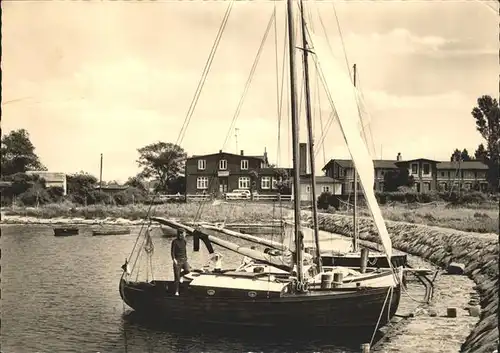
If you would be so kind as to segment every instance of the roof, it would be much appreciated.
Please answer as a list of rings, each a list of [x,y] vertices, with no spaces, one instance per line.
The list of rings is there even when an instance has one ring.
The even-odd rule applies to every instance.
[[[417,159],[404,160],[395,162],[398,164],[401,163],[407,163],[417,161],[426,161],[436,163],[441,163],[440,161],[428,159],[426,158],[415,158]]]
[[[458,162],[441,161],[437,161],[429,159],[423,158],[417,158],[419,159],[405,160],[401,161],[393,160],[373,160],[375,169],[394,169],[398,168],[397,164],[402,163],[422,160],[425,161],[429,161],[437,163],[437,170],[448,169],[458,169]],[[464,161],[460,163],[460,169],[479,170],[487,170],[488,166],[482,162],[477,160],[472,161]],[[353,168],[353,164],[351,160],[341,159],[332,159],[324,166],[323,170],[327,169],[333,162],[337,163],[340,167],[345,168]]]
[[[64,173],[59,172],[39,171],[27,171],[26,174],[31,175],[37,175],[42,178],[47,182],[63,182],[66,178],[66,174]]]
[[[396,160],[385,160],[379,159],[381,160],[373,160],[374,166],[375,168],[388,169],[395,169],[397,168],[396,163],[395,165]],[[324,166],[323,170],[327,169],[334,161],[336,163],[343,168],[353,168],[353,165],[352,160],[342,159],[332,159]]]
[[[187,158],[187,160],[196,159],[198,159],[202,157],[210,157],[220,155],[229,155],[241,157],[246,158],[258,159],[259,160],[266,161],[265,156],[254,156],[237,154],[225,152],[218,152],[220,153],[215,153],[203,155],[194,155],[190,157]]]
[[[480,161],[475,160],[473,161],[464,161],[460,162],[460,168],[462,169],[479,170],[487,170],[488,166],[482,162]],[[441,163],[437,164],[437,170],[450,169],[457,169],[458,167],[458,163],[456,162],[440,162]]]
[[[332,184],[337,182],[338,183],[342,182],[338,180],[330,177],[328,176],[316,176],[316,183],[328,183]],[[307,174],[309,175],[304,175],[300,176],[300,181],[303,182],[310,182],[311,180],[311,174]],[[290,180],[293,180],[293,177],[291,177]]]

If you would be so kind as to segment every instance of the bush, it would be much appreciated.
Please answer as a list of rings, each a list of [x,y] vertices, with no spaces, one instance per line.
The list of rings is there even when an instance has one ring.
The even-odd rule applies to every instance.
[[[63,200],[64,193],[64,189],[61,187],[50,187],[46,189],[47,192],[52,201],[57,202],[59,202]]]
[[[17,199],[20,204],[26,206],[35,206],[47,204],[52,201],[50,196],[46,189],[41,188],[37,187],[33,187],[19,195]]]
[[[324,192],[319,195],[317,202],[317,208],[320,209],[324,210],[328,209],[329,205],[329,201],[330,197],[332,194],[328,192]]]
[[[118,205],[125,205],[135,203],[143,203],[147,197],[147,193],[139,188],[135,187],[131,187],[119,192],[113,196],[114,202]]]

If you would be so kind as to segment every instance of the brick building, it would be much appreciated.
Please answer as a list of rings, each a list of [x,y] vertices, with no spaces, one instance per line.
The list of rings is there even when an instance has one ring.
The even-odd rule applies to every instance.
[[[242,149],[239,155],[221,151],[220,149],[219,153],[193,156],[187,159],[185,167],[186,183],[186,194],[190,195],[206,193],[220,195],[238,189],[251,189],[251,183],[254,181],[256,185],[255,190],[260,193],[268,193],[275,192],[274,168],[270,168],[266,151],[262,156],[249,156],[245,155]],[[252,180],[253,171],[257,173],[257,180]]]

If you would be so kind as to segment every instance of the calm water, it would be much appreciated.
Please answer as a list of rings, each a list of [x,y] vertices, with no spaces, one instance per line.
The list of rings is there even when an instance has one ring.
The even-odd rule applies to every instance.
[[[312,352],[359,352],[360,341],[340,346],[329,337],[274,337],[270,335],[247,335],[242,333],[210,332],[190,332],[189,328],[167,329],[134,318],[132,311],[122,303],[118,290],[118,283],[121,273],[120,267],[131,250],[139,228],[134,227],[131,235],[106,236],[92,237],[89,226],[80,226],[80,234],[72,237],[54,237],[50,226],[37,226],[9,225],[2,226],[1,247],[2,321],[1,348],[3,353],[16,352],[24,353],[35,352],[237,352],[245,351],[276,352],[289,351]],[[154,278],[171,278],[170,240],[161,237],[159,230],[152,235],[155,247],[154,266]],[[207,251],[190,254],[191,265],[198,266],[206,263]],[[240,262],[240,257],[230,252],[224,252],[224,264]]]

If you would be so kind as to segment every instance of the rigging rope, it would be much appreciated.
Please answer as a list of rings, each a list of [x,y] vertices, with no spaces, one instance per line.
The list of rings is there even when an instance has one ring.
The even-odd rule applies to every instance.
[[[267,27],[255,58],[248,78],[245,85],[244,90],[232,119],[222,147],[222,151],[226,145],[232,130],[237,120],[247,93],[254,76],[256,68],[259,62],[260,57],[265,43],[275,18],[273,13],[270,18]],[[201,216],[202,211],[207,202],[201,202],[199,206],[196,214],[194,218],[194,222],[197,222]],[[215,177],[212,178],[209,183],[208,188],[210,191],[212,188],[212,186],[215,182]],[[234,210],[234,205],[230,208]]]
[[[225,28],[233,5],[233,0],[229,4],[218,32],[205,66],[195,94],[191,103],[176,141],[176,145],[181,144],[190,122],[200,94],[205,83],[212,64],[213,58],[220,42],[220,40]],[[147,212],[145,219],[149,218],[156,198],[161,188],[164,181],[160,181],[156,187]],[[131,252],[126,263],[126,265],[133,255],[143,231],[146,222],[143,222]],[[143,251],[139,251],[135,259],[131,272],[134,270],[140,255]],[[167,158],[168,164],[173,156],[174,151],[171,151]],[[142,247],[146,239],[144,239],[140,246]],[[125,271],[121,274],[123,279]],[[151,220],[149,220],[149,225],[151,225]]]
[[[275,50],[275,59],[276,81],[276,94],[277,112],[278,124],[277,129],[278,133],[277,140],[277,155],[276,162],[278,166],[280,162],[281,126],[281,116],[282,106],[281,108],[283,91],[284,67],[284,62],[286,46],[286,40],[284,40],[283,65],[283,69],[281,87],[281,96],[280,93],[279,72],[278,53],[278,39],[276,11],[276,2],[274,2],[273,17],[274,15],[274,28]],[[285,16],[285,34],[287,27],[287,17]]]
[[[220,42],[223,33],[227,24],[230,13],[233,5],[233,1],[231,1],[227,9],[223,19],[222,24],[219,28],[215,41],[212,47],[211,51],[207,60],[201,77],[196,90],[195,95],[188,110],[187,117],[186,127],[184,130],[184,125],[181,129],[181,135],[183,139],[188,125],[194,112],[196,106],[207,76],[210,70],[215,54]]]

